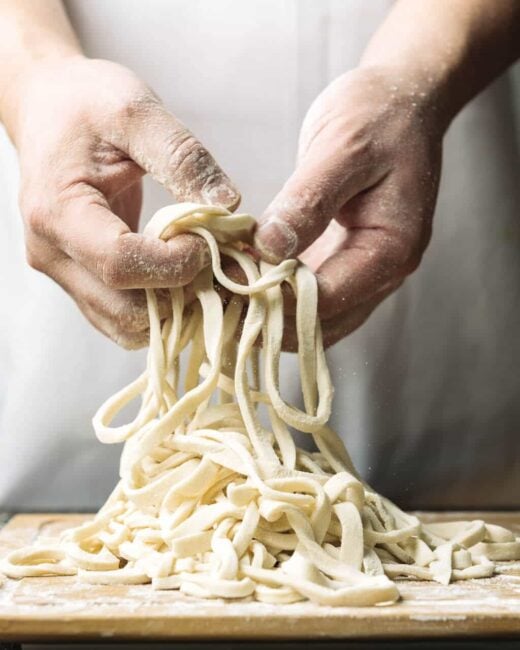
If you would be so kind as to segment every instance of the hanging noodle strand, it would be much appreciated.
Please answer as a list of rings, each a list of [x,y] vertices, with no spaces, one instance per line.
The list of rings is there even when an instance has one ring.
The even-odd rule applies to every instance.
[[[249,240],[254,223],[252,217],[209,206],[186,203],[162,208],[149,223],[144,234],[166,240],[181,232],[192,232],[206,239],[213,263],[194,280],[195,301],[185,305],[183,288],[170,289],[171,315],[161,324],[155,290],[146,290],[150,324],[150,344],[146,370],[135,380],[106,401],[92,420],[97,437],[105,444],[125,442],[118,485],[93,520],[65,532],[56,544],[41,543],[9,553],[0,568],[9,577],[76,574],[80,581],[99,584],[150,584],[157,589],[177,589],[185,594],[201,598],[254,599],[271,603],[287,603],[307,599],[328,606],[392,604],[400,597],[392,577],[448,582],[490,576],[500,567],[495,563],[520,559],[520,540],[504,528],[479,521],[424,524],[369,488],[357,474],[339,437],[328,426],[333,390],[324,354],[317,310],[317,286],[312,272],[292,259],[277,266],[255,262],[241,242]],[[291,287],[297,302],[298,355],[304,411],[287,403],[280,394],[279,369],[283,327],[283,281]],[[221,255],[234,259],[244,272],[248,284],[233,282],[222,270]],[[123,407],[140,397],[139,414],[128,425],[110,426]],[[291,428],[311,435],[317,451],[306,451],[295,446]],[[231,297],[223,301],[214,282],[225,288]],[[189,357],[184,371],[179,359],[185,350]]]

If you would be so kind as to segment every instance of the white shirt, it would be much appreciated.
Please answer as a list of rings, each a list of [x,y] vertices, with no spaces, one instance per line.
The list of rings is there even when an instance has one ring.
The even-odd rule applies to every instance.
[[[520,495],[520,336],[520,191],[518,181],[519,143],[515,139],[513,73],[504,76],[468,106],[454,122],[446,139],[443,173],[432,241],[419,270],[356,332],[327,353],[336,385],[333,424],[341,433],[360,470],[376,488],[406,506],[517,506]],[[311,100],[332,78],[355,66],[367,41],[392,3],[386,1],[314,0],[92,0],[67,2],[73,23],[88,55],[122,62],[139,74],[206,145],[243,192],[242,208],[259,216],[293,169],[299,125]],[[91,327],[68,296],[48,278],[28,268],[24,260],[22,227],[16,203],[18,181],[16,155],[3,133],[0,142],[0,207],[4,232],[0,242],[1,323],[0,354],[0,507],[4,509],[92,509],[99,506],[117,479],[118,446],[104,446],[96,440],[89,421],[100,402],[139,373],[144,363],[144,353],[122,351]],[[170,199],[164,190],[146,179],[143,221]],[[288,396],[297,399],[293,358],[283,365]]]

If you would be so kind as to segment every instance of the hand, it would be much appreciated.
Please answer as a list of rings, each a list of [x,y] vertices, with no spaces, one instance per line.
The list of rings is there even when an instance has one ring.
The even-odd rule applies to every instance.
[[[21,175],[20,205],[25,224],[27,257],[31,266],[49,275],[69,293],[92,324],[122,346],[134,349],[147,343],[148,317],[143,287],[168,287],[186,285],[209,261],[209,255],[202,238],[188,234],[163,242],[137,234],[142,197],[141,178],[146,171],[168,189],[176,199],[215,204],[233,208],[240,202],[239,194],[208,152],[182,124],[166,110],[157,97],[129,70],[108,61],[90,60],[78,55],[35,64],[19,78],[14,90],[12,134],[19,152]]]
[[[316,273],[319,289],[319,308],[325,344],[331,345],[361,325],[380,302],[400,285],[418,265],[429,240],[440,172],[443,127],[437,125],[437,116],[420,87],[398,70],[379,68],[365,68],[348,73],[338,78],[324,90],[309,109],[301,131],[297,168],[261,218],[254,243],[266,260],[273,262],[298,255]],[[289,323],[286,334],[286,345],[291,349],[294,329]],[[288,301],[286,312],[295,307]]]

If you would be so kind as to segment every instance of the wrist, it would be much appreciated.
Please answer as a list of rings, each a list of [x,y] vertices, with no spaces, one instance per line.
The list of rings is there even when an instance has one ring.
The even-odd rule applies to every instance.
[[[24,112],[24,99],[31,84],[38,75],[40,71],[51,66],[59,67],[60,63],[68,61],[74,58],[85,58],[79,48],[66,47],[56,48],[45,53],[36,53],[26,52],[12,62],[9,67],[5,68],[0,78],[0,119],[15,146],[19,138],[19,133]],[[37,111],[38,107],[34,105],[33,109]]]
[[[444,129],[461,109],[490,82],[510,65],[520,53],[517,30],[520,19],[520,3],[514,1],[493,3],[486,0],[451,0],[443,3],[436,0],[397,0],[383,23],[375,33],[364,52],[361,63],[361,67],[380,66],[402,70],[403,79],[411,80],[424,95],[428,105]]]
[[[454,115],[454,110],[447,93],[445,80],[437,73],[423,69],[417,70],[413,66],[396,63],[386,64],[379,64],[373,59],[361,61],[358,71],[371,76],[377,84],[385,89],[388,97],[388,103],[392,104],[397,110],[405,112],[407,116],[414,118],[422,123],[424,130],[442,138]]]
[[[2,5],[0,16],[0,117],[11,137],[15,136],[17,114],[26,83],[36,69],[50,61],[82,54],[81,47],[64,10],[61,0],[47,0],[39,2],[32,0],[6,0]]]

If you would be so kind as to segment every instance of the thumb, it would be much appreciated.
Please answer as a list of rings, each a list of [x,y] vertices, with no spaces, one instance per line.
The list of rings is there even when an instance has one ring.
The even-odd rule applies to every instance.
[[[348,155],[338,146],[328,145],[325,154],[317,151],[308,152],[292,175],[261,217],[255,236],[255,246],[267,261],[277,263],[284,259],[297,256],[310,246],[325,230],[330,221],[337,216],[347,201],[358,193],[370,186],[372,181],[371,174],[365,167],[353,164]]]
[[[158,101],[153,101],[138,110],[130,112],[124,133],[115,136],[125,141],[115,143],[124,151],[144,170],[173,194],[177,201],[188,201],[217,205],[230,209],[236,208],[240,202],[241,195],[207,150],[187,128]]]

